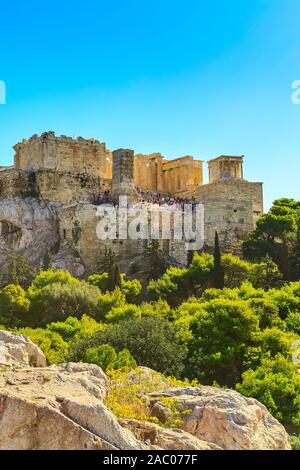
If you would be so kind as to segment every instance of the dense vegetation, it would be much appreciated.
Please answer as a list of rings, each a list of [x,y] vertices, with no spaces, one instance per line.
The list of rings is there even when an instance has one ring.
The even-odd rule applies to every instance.
[[[255,397],[267,406],[271,413],[284,424],[296,430],[300,427],[300,376],[297,369],[297,350],[300,339],[300,233],[297,216],[300,204],[289,200],[276,201],[269,214],[260,219],[256,230],[244,245],[244,260],[229,254],[221,255],[217,235],[214,254],[194,253],[187,268],[169,267],[158,278],[150,280],[144,290],[138,279],[128,280],[120,273],[113,254],[107,251],[100,271],[83,281],[73,277],[67,272],[46,269],[32,276],[24,261],[19,265],[12,259],[11,272],[7,271],[7,282],[0,292],[0,327],[28,335],[44,352],[50,364],[69,360],[96,363],[110,374],[121,374],[140,365],[147,366],[179,380],[196,380],[201,383],[234,388],[245,395]],[[149,252],[149,259],[157,264],[157,253],[154,245]]]

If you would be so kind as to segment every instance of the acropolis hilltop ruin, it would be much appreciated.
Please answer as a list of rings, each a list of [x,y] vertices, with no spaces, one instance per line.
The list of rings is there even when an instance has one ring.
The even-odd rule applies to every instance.
[[[188,156],[167,160],[160,153],[136,154],[129,149],[108,150],[105,144],[95,139],[73,138],[65,136],[56,136],[54,132],[45,132],[39,136],[35,135],[15,145],[14,165],[10,167],[0,167],[0,247],[4,252],[11,249],[24,252],[39,264],[49,247],[58,267],[69,269],[75,273],[90,272],[103,252],[105,244],[111,244],[124,268],[128,265],[128,261],[144,253],[147,241],[102,241],[97,239],[95,211],[104,194],[115,201],[119,195],[127,194],[135,200],[149,203],[152,197],[164,200],[178,200],[202,203],[205,209],[205,246],[212,246],[215,232],[218,231],[223,249],[238,251],[240,244],[254,228],[257,220],[263,213],[263,184],[259,182],[249,182],[244,178],[243,165],[243,156],[220,156],[208,161],[209,181],[205,184],[203,176],[204,161]],[[187,254],[183,243],[172,241],[161,244],[166,253],[184,266]]]

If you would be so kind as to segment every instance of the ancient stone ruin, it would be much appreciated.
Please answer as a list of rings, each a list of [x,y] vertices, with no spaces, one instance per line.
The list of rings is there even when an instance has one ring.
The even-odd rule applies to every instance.
[[[85,272],[92,272],[104,252],[106,246],[110,246],[115,252],[123,270],[127,270],[130,262],[136,257],[143,256],[149,240],[99,240],[96,234],[97,218],[96,214],[98,206],[104,203],[115,204],[120,195],[127,195],[129,200],[134,203],[140,202],[148,206],[172,201],[182,204],[186,202],[204,204],[205,223],[204,232],[206,247],[212,247],[216,230],[218,231],[223,251],[239,252],[241,243],[254,228],[257,220],[263,213],[263,183],[250,182],[243,178],[243,156],[220,156],[208,162],[209,172],[209,182],[204,184],[203,171],[203,161],[187,156],[167,161],[159,152],[148,155],[135,154],[133,150],[121,149],[111,152],[104,143],[94,139],[72,138],[64,136],[56,136],[54,132],[45,132],[39,136],[35,135],[15,145],[14,165],[10,167],[0,167],[0,261],[5,264],[7,252],[13,250],[27,254],[35,264],[41,264],[47,251],[51,251],[52,261],[57,267],[70,270],[74,274],[81,275]],[[160,240],[163,251],[181,265],[187,262],[186,242],[178,240]]]

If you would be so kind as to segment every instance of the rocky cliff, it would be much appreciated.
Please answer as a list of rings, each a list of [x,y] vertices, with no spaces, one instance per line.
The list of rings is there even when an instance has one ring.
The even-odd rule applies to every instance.
[[[109,380],[99,367],[91,364],[71,363],[47,367],[43,353],[24,336],[1,331],[0,338],[0,449],[81,449],[96,449],[100,450],[121,449],[171,449],[217,450],[234,449],[267,449],[271,450],[290,449],[288,436],[282,425],[272,417],[265,407],[256,400],[244,397],[237,392],[209,387],[178,387],[166,389],[152,393],[145,397],[149,406],[149,416],[167,416],[168,411],[161,402],[162,397],[177,397],[181,404],[182,420],[181,428],[167,429],[147,421],[139,421],[127,419],[118,420],[106,406],[106,399],[109,392]]]
[[[27,197],[0,197],[0,265],[5,267],[9,261],[10,254],[20,254],[25,255],[30,261],[33,267],[38,268],[42,266],[47,256],[51,254],[51,261],[53,268],[69,270],[74,276],[81,276],[85,270],[80,257],[73,245],[62,239],[60,232],[60,228],[61,220],[59,216],[59,209],[62,204],[49,202],[45,203],[41,198]],[[0,283],[5,273],[0,273]]]

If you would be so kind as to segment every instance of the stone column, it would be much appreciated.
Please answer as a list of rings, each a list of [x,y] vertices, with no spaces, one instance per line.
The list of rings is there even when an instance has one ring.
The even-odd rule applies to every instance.
[[[120,149],[112,152],[113,163],[112,180],[112,197],[114,201],[118,202],[119,195],[120,196],[126,195],[130,201],[135,199],[136,193],[134,183],[134,151],[127,149]]]

